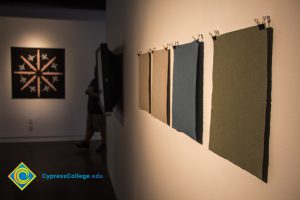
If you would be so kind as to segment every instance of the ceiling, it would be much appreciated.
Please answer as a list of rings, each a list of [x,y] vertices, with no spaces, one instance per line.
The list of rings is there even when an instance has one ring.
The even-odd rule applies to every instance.
[[[105,10],[106,8],[106,0],[0,0],[0,5],[19,6],[43,7],[61,8],[74,9],[78,9],[99,10]]]

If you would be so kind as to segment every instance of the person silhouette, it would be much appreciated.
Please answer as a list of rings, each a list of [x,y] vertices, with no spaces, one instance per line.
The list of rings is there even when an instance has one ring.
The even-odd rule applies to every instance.
[[[97,74],[97,70],[95,67],[94,72],[94,78],[93,78],[85,92],[86,95],[88,96],[87,113],[86,125],[85,136],[84,140],[80,143],[75,145],[80,148],[84,148],[88,149],[90,145],[90,141],[95,132],[99,132],[100,130],[101,136],[101,144],[97,149],[97,151],[105,150],[106,146],[106,115],[104,107],[102,102],[101,101],[100,95],[103,91],[98,87]]]

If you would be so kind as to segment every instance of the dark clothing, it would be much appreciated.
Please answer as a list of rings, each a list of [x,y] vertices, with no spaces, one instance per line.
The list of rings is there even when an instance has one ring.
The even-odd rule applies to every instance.
[[[99,98],[97,97],[93,97],[89,96],[88,99],[88,113],[91,114],[103,114],[103,112],[100,107],[99,104]],[[94,78],[89,85],[89,87],[93,87],[94,88],[94,92],[98,92],[96,88],[97,88],[97,80]]]

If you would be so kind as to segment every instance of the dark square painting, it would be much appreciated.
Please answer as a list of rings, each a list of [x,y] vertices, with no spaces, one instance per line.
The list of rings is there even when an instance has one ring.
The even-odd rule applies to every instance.
[[[29,48],[11,47],[12,81],[12,98],[26,98],[35,99],[54,98],[56,99],[65,98],[65,49],[41,48]]]

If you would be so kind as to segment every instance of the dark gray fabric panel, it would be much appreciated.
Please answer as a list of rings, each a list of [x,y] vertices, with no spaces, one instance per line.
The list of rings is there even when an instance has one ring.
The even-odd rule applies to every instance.
[[[172,116],[173,128],[186,134],[197,141],[202,142],[202,84],[203,84],[202,78],[197,81],[197,74],[203,76],[203,43],[194,42],[186,44],[177,46],[174,50],[174,58],[173,81],[173,95]],[[197,95],[197,88],[201,88],[199,91],[201,95]],[[201,52],[198,54],[198,48]],[[197,98],[201,97],[201,99]],[[200,57],[198,60],[199,55]],[[195,106],[198,105],[199,107]]]
[[[214,43],[213,91],[209,149],[239,166],[266,182],[266,167],[267,158],[266,154],[269,128],[270,104],[270,55],[270,33],[268,29],[259,30],[256,26],[218,36]]]
[[[204,53],[204,44],[203,42],[199,42],[198,46],[198,50],[197,69],[196,88],[196,140],[202,144],[203,142],[202,137],[203,139],[203,89],[204,69],[203,65]]]

